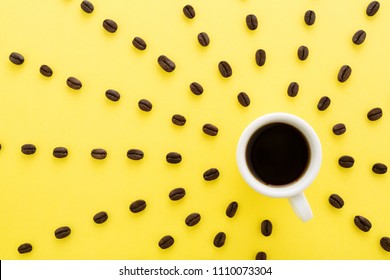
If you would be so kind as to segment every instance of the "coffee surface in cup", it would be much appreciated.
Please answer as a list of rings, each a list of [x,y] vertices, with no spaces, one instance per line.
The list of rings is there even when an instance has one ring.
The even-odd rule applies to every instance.
[[[309,162],[310,154],[310,150],[305,136],[296,128],[288,124],[282,123],[272,123],[261,128],[250,138],[246,152],[246,157],[248,165],[253,175],[258,179],[268,185],[275,187],[282,187],[299,179],[306,170]]]

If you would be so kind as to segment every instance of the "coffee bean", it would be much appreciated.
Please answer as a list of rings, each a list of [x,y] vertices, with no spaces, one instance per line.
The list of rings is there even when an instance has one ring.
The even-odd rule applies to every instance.
[[[223,232],[219,232],[214,238],[213,242],[214,246],[219,248],[223,246],[225,244],[226,238],[226,234]]]
[[[94,9],[94,5],[89,1],[86,0],[82,1],[81,5],[80,5],[82,10],[87,13],[92,13]]]
[[[344,155],[346,156],[341,156],[338,161],[339,165],[342,167],[347,168],[351,168],[354,164],[354,158],[350,156]]]
[[[107,155],[107,154],[106,150],[105,150],[101,148],[96,148],[91,151],[91,156],[95,159],[100,159],[98,160],[105,159]]]
[[[30,155],[35,153],[36,152],[36,148],[35,145],[31,144],[26,144],[22,145],[21,149],[22,153],[27,154],[25,155]]]
[[[179,114],[176,114],[172,116],[172,122],[176,125],[180,126],[184,126],[186,122],[186,118],[183,116]]]
[[[133,46],[138,49],[141,50],[145,50],[147,46],[146,42],[141,38],[139,37],[135,37],[132,42]]]
[[[73,89],[78,90],[82,87],[82,85],[81,81],[74,77],[69,77],[66,82],[69,87]]]
[[[214,168],[212,168],[208,169],[208,170],[204,172],[203,176],[204,180],[209,181],[210,181],[214,180],[218,178],[220,174],[218,169]]]
[[[252,14],[250,14],[246,16],[246,21],[247,27],[251,30],[256,30],[258,26],[258,21],[256,16]]]
[[[168,163],[175,164],[180,163],[182,159],[182,157],[179,153],[175,152],[171,152],[166,155],[166,160]]]
[[[66,237],[70,235],[71,231],[71,230],[68,226],[64,226],[56,229],[54,234],[57,239],[61,239]]]
[[[234,202],[231,202],[228,206],[226,210],[226,215],[230,218],[234,217],[238,208],[238,203],[236,201],[232,201]]]
[[[309,26],[313,25],[316,19],[316,15],[314,11],[310,10],[306,11],[306,12],[304,16],[304,19],[305,23]]]
[[[361,230],[365,232],[367,232],[371,229],[372,225],[370,221],[366,218],[362,216],[357,215],[356,217],[355,215],[354,221],[355,225]]]
[[[255,54],[255,60],[257,65],[261,67],[262,66],[265,64],[266,60],[266,54],[265,50],[261,49],[258,49]]]
[[[332,196],[331,194],[328,200],[330,204],[334,207],[338,209],[341,209],[344,205],[344,201],[340,196],[336,194],[332,194]]]
[[[131,203],[129,208],[131,212],[136,213],[143,211],[146,207],[146,202],[144,200],[140,199],[141,200],[137,200]]]
[[[184,188],[176,188],[172,190],[169,194],[169,198],[174,201],[180,200],[181,199],[185,196],[186,192]]]
[[[215,136],[217,135],[219,130],[218,129],[215,125],[207,123],[207,124],[204,125],[202,129],[204,133],[211,136]]]
[[[299,84],[295,82],[291,82],[287,90],[287,92],[288,96],[293,97],[294,97],[298,94],[299,90]]]
[[[141,99],[138,103],[139,108],[143,111],[144,111],[148,112],[152,110],[152,104],[149,100],[143,99]]]
[[[267,254],[265,252],[261,251],[257,253],[255,259],[256,260],[266,260],[267,258]]]
[[[53,70],[47,65],[41,65],[40,69],[39,69],[41,74],[46,77],[51,77],[53,73]]]
[[[31,244],[29,243],[25,243],[21,244],[18,248],[18,252],[21,254],[23,254],[31,252],[33,248]]]
[[[271,235],[272,233],[273,226],[272,225],[271,221],[267,220],[263,220],[261,224],[261,232],[263,235],[267,237]]]
[[[108,89],[105,93],[106,97],[110,100],[115,102],[119,100],[120,98],[120,93],[117,91],[112,89]]]
[[[174,62],[166,56],[164,55],[160,55],[158,58],[158,63],[162,69],[166,71],[167,72],[171,72],[175,70],[176,66]]]
[[[196,14],[194,9],[191,5],[187,5],[183,7],[183,12],[186,17],[190,19],[193,19],[194,18]]]
[[[377,1],[373,1],[367,6],[366,13],[369,16],[374,16],[376,14],[380,7],[380,3]]]
[[[381,163],[375,163],[372,168],[372,171],[377,174],[385,174],[387,171],[387,166],[385,164]]]
[[[160,239],[160,240],[158,244],[161,249],[166,249],[170,247],[174,244],[174,238],[172,236],[168,235],[167,235]]]
[[[325,110],[329,107],[331,103],[331,99],[328,97],[326,96],[322,96],[317,105],[317,109],[321,111],[324,111]]]
[[[102,211],[94,215],[93,219],[95,223],[100,224],[105,223],[108,218],[108,214],[104,211]]]
[[[338,80],[339,82],[343,82],[347,81],[351,74],[352,70],[350,66],[346,65],[345,65],[341,67],[338,74]]]
[[[220,61],[222,62],[219,62],[218,67],[220,73],[224,78],[228,78],[228,77],[232,76],[232,69],[228,62],[224,61]]]
[[[55,148],[54,148],[53,152],[53,156],[57,158],[63,158],[67,157],[68,153],[68,152],[67,148],[63,147],[57,147]]]
[[[383,249],[388,252],[390,252],[390,237],[382,237],[380,240],[380,244]]]
[[[352,40],[354,44],[359,45],[363,43],[366,37],[366,32],[363,30],[358,30],[353,36]]]
[[[309,50],[307,46],[300,46],[298,49],[297,55],[298,53],[298,58],[303,61],[306,60],[309,54]]]
[[[20,65],[24,63],[24,59],[23,55],[20,55],[22,54],[16,52],[12,52],[9,57],[9,60],[13,63],[17,65]]]
[[[210,40],[208,34],[204,32],[200,32],[202,33],[199,33],[197,37],[198,39],[199,44],[204,47],[208,46],[210,42]]]
[[[367,114],[367,118],[371,121],[375,121],[381,118],[383,114],[382,109],[380,108],[374,108],[370,110]]]
[[[196,82],[192,82],[190,85],[190,90],[196,95],[201,95],[203,92],[204,91],[202,86],[198,83]]]
[[[339,123],[335,125],[334,125],[332,129],[333,133],[336,135],[341,135],[345,133],[346,131],[346,127],[343,123]]]
[[[192,226],[196,225],[200,221],[201,217],[199,213],[194,213],[190,214],[190,215],[186,217],[185,222],[187,226]]]
[[[240,92],[237,97],[239,103],[244,107],[246,107],[250,105],[250,99],[248,95],[244,92]]]
[[[129,149],[127,152],[127,156],[129,159],[136,160],[141,160],[144,156],[144,152],[142,150],[136,149]]]
[[[118,27],[117,23],[114,21],[110,19],[105,19],[103,22],[103,26],[105,30],[111,33],[115,33],[117,31]]]

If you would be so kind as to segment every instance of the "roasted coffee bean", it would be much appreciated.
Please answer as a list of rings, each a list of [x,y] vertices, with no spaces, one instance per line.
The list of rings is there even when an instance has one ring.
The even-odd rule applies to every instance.
[[[309,26],[313,25],[316,19],[316,15],[314,11],[310,10],[306,11],[306,12],[304,16],[304,19],[305,23]]]
[[[265,64],[266,60],[266,54],[265,50],[261,49],[258,49],[255,54],[255,60],[257,65],[259,66],[263,66]]]
[[[204,180],[209,181],[210,181],[214,180],[218,178],[220,174],[218,169],[214,168],[212,168],[208,169],[208,170],[204,172],[203,176]]]
[[[105,30],[111,33],[115,33],[117,31],[118,27],[117,23],[114,21],[110,19],[105,19],[103,22],[103,26]]]
[[[168,235],[167,235],[160,239],[160,240],[158,244],[161,249],[166,249],[170,247],[174,244],[174,238],[172,236]]]
[[[203,92],[204,91],[202,86],[198,83],[196,82],[192,82],[190,85],[190,90],[196,95],[201,95]]]
[[[25,243],[21,244],[18,248],[18,252],[21,254],[23,254],[31,252],[33,248],[31,244],[29,243]]]
[[[181,162],[182,158],[181,154],[180,154],[176,152],[171,152],[166,155],[166,160],[167,162],[172,164],[176,164]]]
[[[71,230],[68,226],[64,226],[56,229],[54,234],[57,239],[61,239],[66,237],[70,235],[71,231]]]
[[[53,73],[53,70],[47,65],[41,65],[40,69],[39,69],[41,74],[46,77],[51,77]]]
[[[390,252],[390,237],[382,237],[380,240],[380,244],[383,249],[388,252]]]
[[[340,196],[336,194],[332,194],[331,196],[330,194],[329,200],[328,198],[330,204],[334,207],[338,209],[341,209],[344,205],[344,201]]]
[[[186,192],[184,188],[176,188],[172,190],[169,194],[169,198],[174,201],[180,200],[181,199],[185,196]]]
[[[317,105],[318,110],[323,111],[327,109],[330,105],[331,103],[331,99],[328,97],[326,96],[322,96]]]
[[[248,95],[244,92],[240,92],[237,97],[239,103],[244,107],[246,107],[250,105],[250,99]]]
[[[143,111],[144,111],[148,112],[152,110],[152,104],[149,100],[143,99],[141,99],[138,103],[139,108]]]
[[[367,118],[371,121],[375,121],[381,118],[383,114],[382,109],[380,108],[374,108],[370,110],[367,114]]]
[[[351,168],[354,164],[354,158],[350,156],[344,155],[346,156],[341,156],[338,161],[339,165],[342,167],[347,168]]]
[[[164,55],[162,55],[158,57],[158,63],[162,69],[166,71],[167,72],[171,72],[175,70],[176,66],[174,62],[166,56]]]
[[[69,77],[66,82],[69,87],[73,89],[78,90],[82,87],[82,85],[81,81],[74,77]]]
[[[367,6],[366,13],[369,16],[374,16],[376,14],[380,7],[380,3],[377,1],[373,1]]]
[[[204,125],[202,129],[204,133],[211,136],[215,136],[217,135],[219,130],[218,129],[215,125],[207,123],[207,124]]]
[[[352,70],[350,66],[346,65],[345,65],[341,67],[338,74],[338,80],[339,82],[343,82],[347,81],[351,74]]]
[[[13,63],[17,65],[20,65],[24,63],[24,59],[23,55],[20,55],[22,54],[16,52],[12,52],[9,57],[9,60]]]
[[[183,116],[179,114],[176,114],[172,116],[172,123],[179,126],[184,126],[186,122],[186,118]]]
[[[136,149],[129,149],[127,152],[127,156],[129,159],[136,160],[141,160],[144,156],[144,152],[142,150]]]
[[[266,260],[267,258],[267,254],[265,252],[261,251],[257,253],[255,259],[256,260]]]
[[[360,30],[356,32],[353,36],[352,40],[354,44],[359,45],[363,43],[366,37],[366,32],[364,30]]]
[[[333,133],[336,135],[341,135],[345,133],[346,132],[346,128],[345,124],[341,123],[337,123],[339,124],[334,125],[332,129]]]
[[[100,224],[101,224],[107,221],[108,217],[108,214],[104,211],[102,211],[94,215],[93,219],[95,223]]]
[[[133,46],[138,49],[141,50],[145,50],[147,46],[146,42],[141,38],[139,37],[135,37],[132,42]]]
[[[238,208],[238,203],[236,201],[232,201],[234,202],[231,202],[228,206],[226,210],[226,215],[230,218],[234,217]]]
[[[381,163],[375,163],[372,168],[372,171],[377,174],[385,174],[387,171],[387,166],[385,164]]]
[[[357,215],[356,217],[355,215],[354,221],[355,225],[361,230],[365,232],[367,232],[371,229],[372,225],[370,221],[366,218],[362,216]]]
[[[95,159],[100,159],[98,160],[105,159],[107,155],[107,154],[106,150],[105,150],[101,148],[96,148],[91,151],[91,156]]]
[[[120,93],[117,91],[112,89],[108,89],[105,93],[106,97],[110,100],[115,102],[119,100],[120,98]]]
[[[146,207],[146,202],[144,200],[140,199],[141,200],[137,200],[131,203],[129,208],[131,212],[136,213],[143,211]]]
[[[298,48],[297,55],[298,53],[298,58],[303,61],[304,60],[306,60],[309,54],[309,50],[307,46],[301,46]]]
[[[291,82],[287,90],[287,92],[288,96],[293,97],[294,97],[298,94],[299,90],[299,84],[296,82]]]
[[[214,238],[213,242],[214,246],[219,248],[223,246],[225,244],[226,238],[226,234],[223,232],[219,232]]]
[[[92,13],[94,9],[94,5],[89,1],[86,0],[82,1],[81,5],[80,5],[82,10],[87,13]]]
[[[208,46],[210,42],[210,40],[208,34],[206,32],[202,32],[200,33],[199,33],[197,37],[198,39],[199,44],[204,47]]]
[[[273,226],[272,225],[271,221],[267,220],[263,220],[261,224],[261,232],[263,235],[267,237],[271,235],[272,233]]]
[[[193,19],[194,18],[196,14],[194,9],[191,5],[187,5],[183,7],[183,12],[186,17],[190,19]]]
[[[251,30],[256,30],[258,26],[258,21],[256,16],[252,14],[250,14],[246,16],[246,21],[247,27]]]
[[[222,62],[219,62],[218,67],[220,73],[224,78],[228,78],[228,77],[232,76],[232,69],[228,62],[224,61],[220,61]]]
[[[30,155],[34,154],[36,151],[36,146],[32,144],[24,144],[23,146],[22,144],[21,150],[23,154]]]
[[[67,157],[68,153],[68,152],[67,148],[63,147],[55,147],[53,150],[53,156],[57,158],[63,158]]]
[[[192,226],[196,225],[200,221],[201,217],[199,213],[194,213],[190,214],[190,215],[186,217],[185,222],[187,226]]]

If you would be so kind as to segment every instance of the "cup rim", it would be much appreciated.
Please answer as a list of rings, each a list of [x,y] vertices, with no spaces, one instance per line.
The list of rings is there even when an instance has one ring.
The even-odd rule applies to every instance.
[[[291,197],[303,192],[313,181],[317,175],[319,171],[322,159],[322,150],[319,138],[313,128],[303,119],[295,115],[282,112],[276,112],[261,116],[251,122],[244,130],[241,135],[237,145],[236,156],[237,164],[240,172],[245,181],[256,191],[268,196],[275,197]],[[307,141],[310,151],[309,165],[303,175],[296,181],[282,186],[272,187],[261,182],[253,175],[248,166],[246,158],[246,149],[252,135],[261,128],[272,123],[284,123],[293,126],[303,134]]]

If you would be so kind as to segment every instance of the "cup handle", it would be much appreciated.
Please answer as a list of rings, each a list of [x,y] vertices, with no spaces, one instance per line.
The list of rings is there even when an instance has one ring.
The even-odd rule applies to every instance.
[[[296,195],[289,198],[288,197],[291,206],[298,217],[304,222],[308,221],[309,220],[313,217],[313,214],[309,204],[304,194],[300,193]]]

